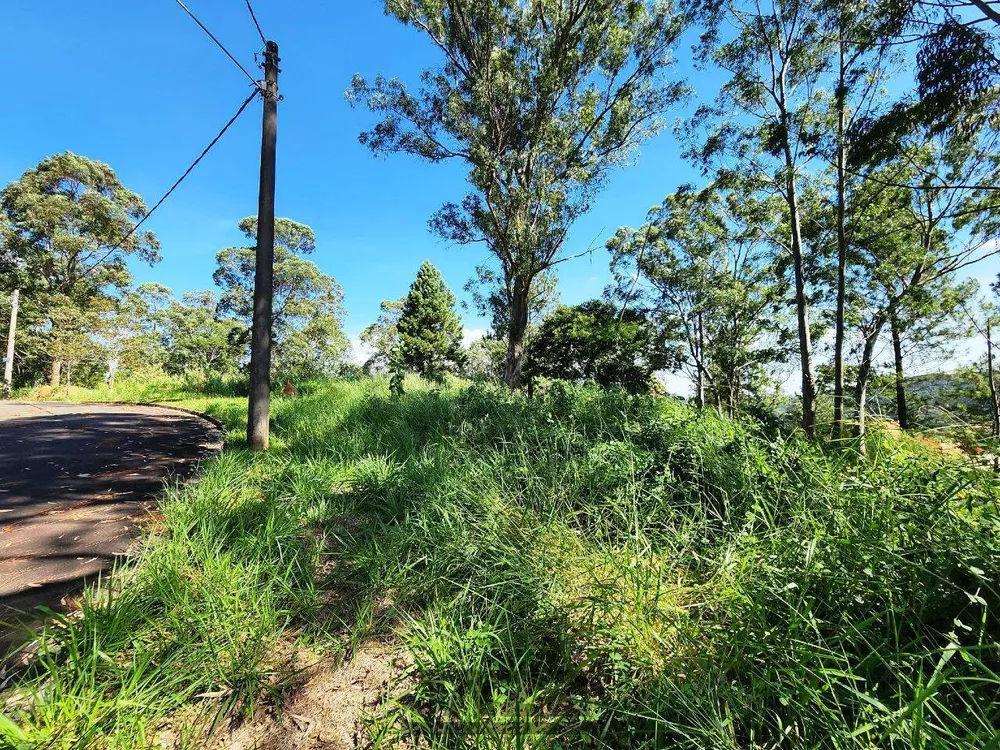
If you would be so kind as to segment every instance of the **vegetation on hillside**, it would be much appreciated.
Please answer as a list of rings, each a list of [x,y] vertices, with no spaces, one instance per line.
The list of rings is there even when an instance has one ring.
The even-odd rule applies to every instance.
[[[294,693],[293,648],[350,658],[368,640],[398,639],[412,657],[408,674],[388,687],[366,726],[377,747],[406,742],[437,747],[984,747],[997,740],[1000,607],[1000,487],[993,475],[898,438],[871,431],[867,460],[698,411],[672,400],[553,383],[530,400],[493,387],[467,384],[429,391],[413,382],[404,396],[390,399],[384,379],[312,383],[299,398],[276,401],[273,451],[254,455],[240,447],[245,401],[187,394],[193,404],[227,423],[229,447],[193,486],[173,489],[162,506],[163,521],[134,564],[118,572],[111,590],[90,593],[79,616],[56,616],[43,634],[30,668],[7,694],[7,741],[15,747],[145,746],[164,723],[188,728],[191,747],[214,713],[265,711]]]

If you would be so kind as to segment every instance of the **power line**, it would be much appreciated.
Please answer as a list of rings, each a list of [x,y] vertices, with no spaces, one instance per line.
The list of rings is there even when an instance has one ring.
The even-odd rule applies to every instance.
[[[175,0],[180,7],[187,13],[212,40],[259,90],[259,83],[219,40],[192,12],[181,0]]]
[[[943,190],[995,191],[1000,191],[1000,186],[983,184],[976,185],[958,184],[951,184],[935,172],[931,172],[917,167],[924,176],[936,178],[940,183],[939,188]],[[884,186],[920,191],[929,189],[922,186],[904,183],[900,183],[880,178],[870,173],[858,172],[846,167],[845,172],[863,180],[869,180]]]
[[[103,255],[100,261],[92,265],[90,270],[97,267],[116,250],[120,249],[123,245],[167,199],[188,176],[235,122],[259,93],[259,89],[255,89],[242,104],[236,113],[224,126],[187,169],[156,203],[122,238]]]
[[[250,0],[246,0],[246,4],[251,17],[260,37],[262,43],[266,45],[266,39],[264,34],[261,29],[252,6]]]
[[[215,145],[235,122],[254,98],[260,93],[255,89],[245,100],[238,110],[181,176],[121,241],[122,243],[128,239],[170,195],[193,170]]]

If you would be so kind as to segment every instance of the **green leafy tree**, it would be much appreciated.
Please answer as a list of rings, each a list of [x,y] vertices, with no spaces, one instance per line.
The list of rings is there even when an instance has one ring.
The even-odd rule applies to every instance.
[[[494,335],[487,335],[472,342],[466,350],[466,363],[463,373],[467,378],[478,381],[502,383],[504,358],[506,348],[504,341]],[[528,339],[530,348],[530,343],[537,331],[537,325],[530,332]]]
[[[50,308],[48,304],[43,308],[38,304],[42,301],[36,296],[22,296],[20,300],[12,373],[12,388],[38,385],[50,376],[52,359],[48,349],[48,345],[51,329]],[[0,331],[7,332],[10,320],[10,293],[0,291]]]
[[[721,68],[728,75],[713,106],[701,107],[693,121],[697,133],[706,125],[709,133],[690,153],[706,172],[731,185],[741,183],[783,200],[783,231],[773,239],[787,252],[794,292],[801,378],[801,425],[809,436],[815,433],[817,394],[810,309],[812,294],[810,274],[811,254],[805,242],[803,212],[804,172],[816,155],[819,137],[816,126],[823,108],[819,85],[829,66],[829,38],[822,26],[819,4],[794,0],[773,0],[751,3],[738,0],[696,3],[705,28],[698,57]]]
[[[900,427],[905,430],[913,426],[907,396],[907,364],[933,359],[943,361],[953,359],[959,344],[966,341],[973,332],[963,310],[963,303],[978,293],[979,283],[974,279],[959,279],[955,273],[943,273],[926,284],[922,284],[901,299],[889,319],[890,340],[891,344],[896,417]]]
[[[377,320],[362,331],[359,338],[360,342],[370,348],[372,353],[363,366],[367,372],[388,371],[393,350],[398,342],[398,323],[405,301],[404,297],[396,300],[383,300],[380,306],[381,313]]]
[[[185,375],[196,374],[203,378],[234,373],[246,356],[246,348],[243,339],[244,326],[242,322],[219,316],[216,294],[211,291],[186,293],[180,301],[172,299],[163,313],[162,332],[167,354],[164,367],[167,372],[174,375]]]
[[[656,321],[664,337],[677,346],[678,361],[688,371],[695,387],[696,403],[702,408],[709,398],[734,415],[744,395],[757,393],[769,366],[788,357],[788,348],[783,309],[789,288],[778,268],[769,239],[773,201],[758,201],[739,192],[724,194],[713,189],[697,190],[684,188],[650,211],[647,224],[637,230],[623,226],[608,244],[616,296],[625,305],[641,308]]]
[[[401,368],[413,371],[430,380],[440,382],[446,373],[456,371],[464,364],[464,356],[462,345],[462,323],[455,310],[456,300],[438,270],[429,261],[423,261],[407,295],[404,299],[397,327],[398,335],[398,354],[393,365],[393,372],[398,374]]]
[[[943,0],[936,2],[921,0],[884,0],[878,4],[882,21],[879,30],[883,42],[898,46],[907,45],[915,64],[914,77],[917,86],[880,114],[862,119],[855,126],[858,147],[852,157],[856,166],[871,161],[885,162],[895,157],[912,133],[926,128],[935,134],[961,134],[972,141],[984,135],[995,147],[1000,99],[997,94],[1000,83],[1000,11],[992,0]]]
[[[310,226],[279,217],[275,223],[274,274],[272,318],[273,368],[279,378],[308,378],[331,373],[342,360],[349,347],[342,325],[344,310],[342,289],[334,278],[321,272],[315,264],[301,257],[315,250],[315,236]],[[249,216],[238,224],[252,246],[226,248],[219,252],[213,279],[222,292],[219,302],[219,311],[244,323],[243,344],[248,342],[252,315],[257,219]]]
[[[159,244],[151,231],[132,232],[134,225],[145,216],[146,208],[140,196],[124,187],[108,165],[69,152],[46,158],[3,190],[0,203],[9,223],[6,242],[9,264],[17,266],[25,286],[22,295],[42,299],[40,306],[53,310],[48,322],[55,330],[60,322],[85,317],[87,303],[97,294],[111,290],[125,290],[132,282],[127,263],[131,257],[152,264],[159,260]],[[53,384],[58,384],[62,358],[53,357],[51,375]],[[80,308],[80,316],[70,316],[64,308],[75,305]],[[74,337],[75,323],[65,334],[67,340]],[[59,337],[64,335],[56,330],[53,335]]]
[[[25,261],[16,254],[17,238],[9,221],[2,203],[2,193],[0,193],[0,293],[9,293],[26,285]]]
[[[962,138],[916,134],[902,157],[873,172],[872,178],[859,185],[850,235],[859,257],[852,284],[854,314],[849,316],[860,335],[860,355],[854,394],[857,411],[856,434],[864,435],[867,406],[867,391],[883,336],[888,327],[892,337],[894,367],[897,372],[897,411],[906,423],[902,341],[927,344],[934,339],[947,338],[948,321],[954,321],[962,299],[973,293],[956,278],[958,273],[998,252],[988,235],[962,232],[963,208],[971,193],[963,176],[975,172],[981,156],[967,148]]]
[[[98,339],[107,354],[107,367],[106,378],[109,388],[113,391],[119,374],[131,375],[163,369],[166,357],[162,334],[164,314],[170,301],[171,291],[161,284],[153,282],[143,284],[113,300],[104,317]]]
[[[86,365],[90,369],[95,368],[105,361],[105,353],[96,346],[95,339],[100,335],[105,319],[105,315],[112,306],[107,297],[97,296],[80,305],[78,299],[71,299],[62,295],[55,297],[49,309],[49,319],[51,327],[47,341],[47,350],[52,360],[64,363],[63,372],[67,389],[72,386],[74,369],[80,365]],[[61,380],[54,385],[61,385]]]
[[[565,237],[574,221],[586,211],[611,170],[627,161],[641,142],[661,127],[660,116],[681,97],[684,87],[664,79],[671,62],[671,48],[684,28],[683,18],[668,1],[618,0],[458,0],[444,4],[436,0],[386,0],[385,12],[426,35],[444,56],[444,66],[424,72],[422,89],[414,94],[400,80],[378,77],[371,83],[357,75],[347,96],[383,116],[381,121],[360,139],[376,153],[407,153],[434,162],[454,159],[466,162],[471,191],[461,203],[448,203],[430,220],[433,231],[458,244],[484,243],[496,259],[501,277],[498,292],[508,312],[504,381],[513,389],[520,385],[530,305],[536,278],[567,258]]]
[[[608,301],[595,300],[574,306],[561,306],[542,321],[530,348],[525,373],[530,378],[542,377],[577,382],[594,382],[604,387],[620,387],[633,393],[647,392],[651,389],[653,373],[669,365],[670,357],[653,323],[639,312],[631,309],[620,311]]]
[[[832,433],[834,440],[842,437],[844,430],[845,378],[845,354],[847,338],[846,310],[847,306],[849,265],[853,256],[850,248],[849,219],[859,177],[856,171],[864,160],[855,160],[853,169],[848,166],[859,135],[859,124],[870,119],[884,103],[886,82],[898,72],[900,58],[889,41],[900,28],[898,15],[892,12],[896,0],[821,0],[819,18],[828,42],[825,46],[832,58],[830,67],[831,91],[827,99],[827,113],[821,128],[820,147],[832,165],[834,201],[833,234],[835,238],[836,260],[833,365],[833,408]]]
[[[971,310],[963,305],[963,310],[973,329],[982,339],[986,346],[983,367],[972,369],[975,381],[985,378],[985,386],[982,390],[985,398],[978,399],[987,402],[991,420],[990,437],[992,442],[991,451],[994,455],[993,466],[995,472],[1000,471],[1000,390],[997,385],[995,362],[995,350],[997,342],[994,338],[1000,328],[1000,315],[993,301],[980,300],[978,305]],[[998,292],[997,281],[991,287],[995,296]]]
[[[341,311],[321,310],[308,316],[301,325],[288,329],[275,351],[276,371],[283,377],[298,380],[331,376],[339,373],[349,351],[349,343],[343,331]]]

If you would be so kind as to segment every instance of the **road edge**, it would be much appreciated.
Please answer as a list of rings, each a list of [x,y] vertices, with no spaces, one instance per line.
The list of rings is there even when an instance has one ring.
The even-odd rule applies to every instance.
[[[161,408],[180,412],[198,417],[208,422],[221,431],[225,437],[225,428],[221,421],[214,417],[206,413],[184,407],[176,406],[159,402],[135,401],[76,401],[72,402],[60,402],[63,403],[75,403],[85,405],[141,406]]]
[[[85,406],[145,407],[175,412],[198,418],[214,431],[211,454],[199,460],[190,475],[180,480],[181,484],[186,485],[199,481],[204,459],[217,459],[227,449],[227,431],[222,422],[211,415],[189,408],[152,402],[124,401],[70,401],[27,399],[9,399],[10,403],[35,404],[63,404]],[[11,668],[19,652],[19,635],[24,637],[25,642],[30,641],[33,632],[41,621],[48,619],[48,615],[36,605],[26,610],[19,611],[12,607],[14,617],[1,623],[9,628],[0,628],[0,671]],[[113,585],[113,574],[117,569],[117,563],[87,577],[97,588]],[[141,543],[150,536],[151,529],[141,527],[139,533],[133,537],[122,556],[126,557]],[[163,497],[170,475],[165,475],[159,489],[150,497],[158,507]],[[71,605],[61,601],[55,605],[43,605],[59,613],[72,611]],[[66,592],[63,596],[78,597],[80,592],[75,590]],[[4,685],[0,685],[1,693]]]

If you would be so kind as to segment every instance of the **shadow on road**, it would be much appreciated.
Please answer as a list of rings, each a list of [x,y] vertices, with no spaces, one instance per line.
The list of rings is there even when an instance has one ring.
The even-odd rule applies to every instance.
[[[89,578],[109,568],[128,548],[155,505],[154,499],[166,480],[183,480],[195,470],[199,461],[221,449],[222,435],[214,425],[196,415],[156,407],[44,403],[36,404],[0,402],[0,621],[22,620],[38,604],[58,608],[68,595],[79,592]]]

